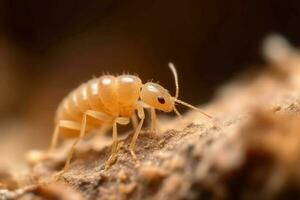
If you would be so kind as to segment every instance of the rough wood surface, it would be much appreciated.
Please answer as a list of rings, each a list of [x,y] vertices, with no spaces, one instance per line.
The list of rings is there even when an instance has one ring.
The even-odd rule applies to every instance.
[[[62,168],[67,150],[68,144],[63,145],[55,155],[33,166],[27,174],[17,177],[11,177],[7,174],[0,177],[0,199],[38,200],[43,199],[137,199],[179,199],[283,199],[300,197],[300,115],[300,57],[297,51],[280,43],[281,38],[273,38],[266,46],[265,54],[270,64],[261,71],[247,72],[235,80],[221,88],[215,98],[203,108],[215,116],[212,121],[206,119],[198,113],[192,112],[187,113],[182,119],[160,119],[160,132],[153,138],[146,129],[140,136],[137,143],[136,152],[140,162],[136,164],[127,149],[131,138],[131,133],[119,142],[119,155],[115,164],[108,169],[104,168],[110,149],[108,140],[103,136],[84,141],[80,144],[70,169],[56,181],[52,177]],[[270,44],[275,45],[277,49],[290,51],[283,56],[270,51]]]

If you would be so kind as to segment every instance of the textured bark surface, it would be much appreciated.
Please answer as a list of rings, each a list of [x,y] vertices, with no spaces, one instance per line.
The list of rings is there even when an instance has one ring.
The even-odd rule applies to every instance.
[[[221,88],[215,98],[203,108],[214,116],[213,120],[206,119],[198,113],[192,112],[187,113],[182,119],[161,119],[159,125],[160,130],[155,137],[150,137],[149,132],[145,129],[140,136],[137,143],[136,152],[140,163],[135,162],[128,151],[132,131],[120,141],[118,159],[109,169],[105,169],[105,161],[109,155],[110,149],[109,140],[104,136],[98,136],[81,142],[69,170],[56,181],[53,177],[63,166],[69,144],[65,144],[54,154],[45,160],[34,165],[27,174],[17,177],[11,176],[7,173],[0,174],[0,199],[18,199],[22,200],[37,199],[172,199],[262,199],[295,198],[300,197],[300,115],[300,57],[297,51],[288,46],[278,38],[267,41],[265,53],[270,65],[260,71],[244,73],[235,80]]]

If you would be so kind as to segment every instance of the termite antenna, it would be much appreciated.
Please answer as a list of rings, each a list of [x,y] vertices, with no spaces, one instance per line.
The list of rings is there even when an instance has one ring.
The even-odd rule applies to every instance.
[[[213,117],[212,116],[208,114],[196,107],[192,105],[182,101],[178,99],[174,99],[175,102],[181,104],[197,111],[209,118],[212,119]]]
[[[175,102],[181,104],[197,111],[209,118],[212,119],[212,116],[208,114],[203,111],[192,105],[182,101],[178,99],[179,95],[179,89],[178,76],[177,71],[173,63],[171,61],[169,64],[169,67],[172,72],[174,77],[176,90],[175,97],[173,97]],[[181,116],[181,115],[174,105],[174,111],[180,118]]]
[[[177,99],[179,96],[179,87],[178,78],[177,71],[173,63],[171,62],[170,61],[169,66],[170,70],[172,71],[175,82],[176,91],[175,95],[175,99]]]
[[[178,117],[182,117],[182,116],[176,108],[174,105],[174,111]]]

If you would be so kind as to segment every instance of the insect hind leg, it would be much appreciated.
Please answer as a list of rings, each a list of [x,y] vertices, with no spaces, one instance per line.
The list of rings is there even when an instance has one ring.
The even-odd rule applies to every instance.
[[[50,145],[47,151],[45,152],[34,150],[28,152],[27,155],[27,162],[32,163],[30,164],[35,164],[47,158],[48,158],[51,153],[56,148],[61,129],[62,128],[63,128],[75,131],[79,131],[80,129],[80,123],[74,121],[64,120],[60,120],[56,125],[53,133]]]
[[[73,121],[65,120],[60,120],[57,124],[54,130],[53,136],[52,137],[50,146],[48,151],[49,153],[55,149],[57,145],[58,137],[60,133],[60,129],[63,128],[69,129],[71,130],[80,131],[81,124],[77,122]]]
[[[63,172],[64,171],[66,171],[69,167],[71,161],[75,150],[78,143],[84,136],[86,132],[87,122],[87,117],[90,117],[98,120],[104,122],[110,122],[112,119],[112,117],[104,113],[92,110],[87,110],[84,114],[82,118],[82,122],[80,126],[80,133],[79,138],[76,139],[71,148],[66,161]]]

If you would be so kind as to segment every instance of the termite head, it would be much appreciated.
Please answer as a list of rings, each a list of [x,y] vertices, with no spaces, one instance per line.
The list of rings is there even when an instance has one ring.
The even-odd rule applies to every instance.
[[[169,112],[173,111],[179,116],[181,116],[177,109],[176,108],[176,103],[181,104],[197,111],[201,113],[209,118],[213,118],[211,116],[197,108],[189,104],[178,99],[179,93],[178,75],[175,66],[171,63],[169,63],[169,67],[171,70],[173,74],[175,80],[176,92],[174,97],[172,97],[168,91],[164,88],[158,84],[150,82],[147,83],[142,86],[140,96],[142,101],[154,108],[160,110],[164,112]]]
[[[167,90],[158,84],[150,82],[148,82],[142,86],[141,93],[141,100],[150,106],[156,109],[160,110],[164,112],[170,112],[174,110],[174,102],[172,97]]]

